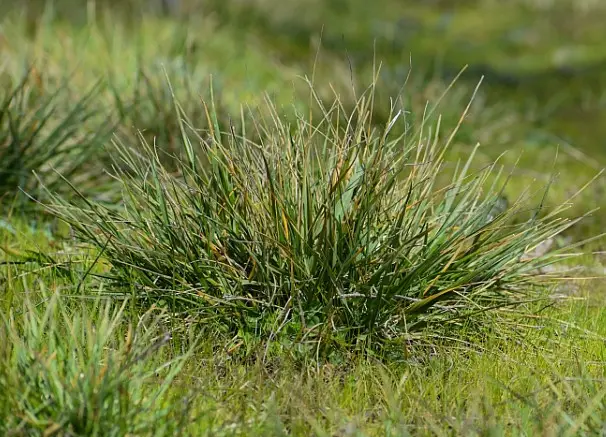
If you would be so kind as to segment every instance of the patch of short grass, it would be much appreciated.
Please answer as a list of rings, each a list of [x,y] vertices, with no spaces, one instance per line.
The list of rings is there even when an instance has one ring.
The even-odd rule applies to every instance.
[[[530,304],[523,312],[504,314],[498,328],[471,332],[467,342],[456,347],[435,342],[434,347],[408,360],[382,363],[359,356],[345,363],[302,366],[285,354],[264,362],[242,361],[199,325],[186,333],[178,326],[173,327],[163,311],[153,310],[141,318],[129,310],[130,304],[111,304],[94,290],[86,290],[93,300],[69,297],[69,280],[58,287],[44,285],[49,273],[25,275],[28,287],[19,292],[12,310],[2,312],[1,335],[12,340],[0,343],[0,412],[2,431],[10,435],[56,435],[85,430],[85,435],[172,435],[176,432],[191,436],[230,435],[314,435],[319,436],[440,435],[595,435],[600,429],[606,409],[603,390],[605,317],[599,288],[585,289],[593,300],[567,299],[550,306]],[[197,338],[195,348],[188,354],[187,338]],[[170,369],[180,371],[170,379]],[[95,428],[102,424],[106,425],[95,434]]]
[[[43,282],[37,280],[35,284],[40,290],[27,296],[0,316],[0,332],[4,340],[0,346],[0,431],[5,435],[79,435],[102,436],[147,435],[173,435],[180,432],[188,421],[186,403],[173,404],[166,401],[166,393],[184,361],[178,357],[169,362],[157,361],[157,353],[170,341],[170,333],[163,325],[161,315],[152,310],[142,315],[136,325],[127,325],[124,315],[125,305],[117,306],[108,301],[98,301],[91,305],[87,300],[70,306],[59,290],[48,290]]]

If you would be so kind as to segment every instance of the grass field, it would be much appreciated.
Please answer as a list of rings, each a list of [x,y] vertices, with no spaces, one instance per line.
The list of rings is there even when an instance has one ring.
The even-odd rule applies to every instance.
[[[593,436],[606,434],[606,324],[603,243],[605,97],[604,5],[598,1],[487,0],[416,2],[389,0],[185,1],[168,17],[157,4],[132,1],[45,2],[32,0],[0,4],[0,435],[13,436],[425,436]]]

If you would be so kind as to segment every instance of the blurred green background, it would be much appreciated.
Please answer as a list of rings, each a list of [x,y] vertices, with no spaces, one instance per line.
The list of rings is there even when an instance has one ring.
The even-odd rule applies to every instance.
[[[84,26],[108,9],[116,12],[111,20],[122,20],[136,26],[148,14],[169,15],[195,33],[201,27],[211,27],[229,31],[233,39],[244,46],[255,45],[260,54],[293,68],[308,65],[320,43],[325,54],[347,63],[358,72],[376,60],[383,61],[383,78],[397,84],[404,82],[412,63],[412,74],[451,79],[468,63],[470,65],[462,80],[476,82],[485,75],[483,90],[491,103],[510,102],[521,111],[532,113],[534,126],[542,128],[572,145],[599,157],[606,153],[602,138],[606,130],[604,85],[606,73],[606,46],[603,42],[605,35],[606,3],[593,0],[516,0],[505,2],[494,0],[376,0],[372,2],[356,0],[294,0],[286,2],[275,0],[82,0],[78,1],[4,0],[0,12],[4,17],[25,12],[30,28],[46,16]],[[148,35],[152,41],[157,35]]]

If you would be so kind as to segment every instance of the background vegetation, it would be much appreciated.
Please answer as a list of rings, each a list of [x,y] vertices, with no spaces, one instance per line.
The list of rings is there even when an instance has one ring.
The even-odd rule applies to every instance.
[[[413,2],[389,0],[205,1],[158,2],[116,1],[1,3],[0,7],[0,339],[0,417],[2,435],[601,435],[606,417],[602,224],[605,103],[604,5],[598,1],[484,0]]]

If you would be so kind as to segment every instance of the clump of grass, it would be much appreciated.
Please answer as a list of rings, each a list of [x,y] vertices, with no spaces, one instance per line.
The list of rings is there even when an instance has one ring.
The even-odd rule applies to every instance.
[[[187,354],[164,363],[157,356],[167,357],[163,352],[170,340],[170,334],[163,326],[163,316],[153,309],[143,314],[134,326],[128,323],[124,313],[126,305],[119,306],[104,303],[67,305],[67,300],[56,292],[49,296],[45,288],[38,295],[47,298],[44,307],[26,297],[23,304],[0,314],[0,333],[3,339],[0,345],[0,430],[3,435],[94,435],[113,436],[136,435],[176,435],[192,419],[188,414],[187,403],[169,403],[166,398],[167,390],[184,363]]]
[[[106,127],[111,125],[93,103],[100,87],[96,86],[73,102],[66,81],[51,90],[45,90],[39,72],[33,68],[16,85],[6,88],[0,98],[0,197],[15,195],[22,190],[34,195],[39,195],[38,184],[34,172],[44,178],[47,189],[56,190],[62,187],[61,180],[55,172],[71,178],[84,169],[96,153],[101,150],[102,143],[109,139],[111,130]]]
[[[206,322],[212,320],[236,335],[267,339],[280,338],[314,347],[324,346],[383,345],[389,340],[402,341],[482,319],[480,314],[539,296],[534,286],[546,279],[533,273],[537,268],[555,261],[551,254],[533,258],[525,254],[572,223],[556,216],[561,208],[540,217],[537,210],[523,211],[525,193],[510,207],[502,208],[500,195],[508,179],[493,165],[474,175],[469,171],[474,155],[455,170],[450,183],[439,184],[445,173],[445,153],[456,131],[443,140],[439,121],[426,116],[416,131],[393,128],[399,123],[406,125],[405,111],[393,107],[385,125],[376,126],[372,120],[374,87],[370,87],[350,113],[345,111],[338,98],[328,107],[311,91],[323,116],[319,121],[299,112],[295,124],[287,124],[268,99],[268,117],[251,116],[258,142],[250,141],[250,132],[220,127],[212,104],[206,108],[209,130],[200,134],[183,115],[181,126],[184,155],[177,174],[166,170],[156,149],[144,142],[143,150],[116,142],[111,152],[117,162],[115,176],[122,189],[122,204],[112,208],[83,198],[73,204],[55,196],[48,209],[71,225],[80,239],[99,248],[113,267],[113,278],[127,286],[141,302],[163,302],[176,311],[187,311]]]

